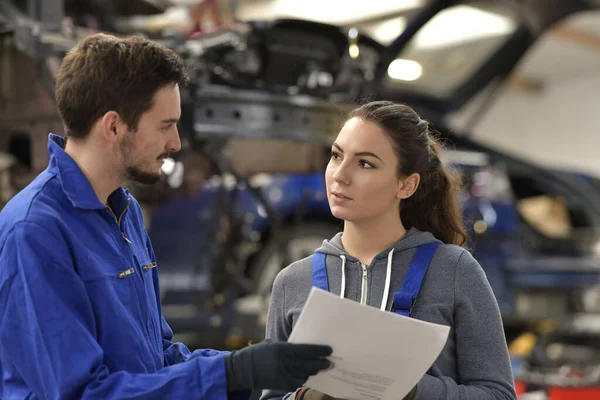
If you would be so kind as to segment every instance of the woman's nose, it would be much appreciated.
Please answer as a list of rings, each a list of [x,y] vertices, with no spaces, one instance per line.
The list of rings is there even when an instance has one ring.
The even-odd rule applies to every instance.
[[[350,176],[349,172],[344,164],[340,164],[334,173],[333,176],[334,181],[338,183],[346,184],[346,185],[350,183]]]

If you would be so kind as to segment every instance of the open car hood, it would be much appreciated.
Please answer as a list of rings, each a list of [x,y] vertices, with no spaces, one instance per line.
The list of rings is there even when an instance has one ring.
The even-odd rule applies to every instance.
[[[377,66],[373,83],[365,88],[364,94],[377,93],[378,97],[417,105],[426,117],[438,121],[448,114],[461,108],[492,83],[501,81],[508,77],[520,60],[540,36],[554,24],[575,13],[600,7],[599,2],[588,0],[490,0],[474,1],[430,0],[409,18],[406,27],[398,37],[382,50],[380,61]]]

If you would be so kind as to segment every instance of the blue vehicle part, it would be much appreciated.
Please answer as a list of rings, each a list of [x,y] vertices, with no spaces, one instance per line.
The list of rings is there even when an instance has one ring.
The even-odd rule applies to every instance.
[[[181,276],[179,287],[189,287],[198,290],[210,291],[210,271],[211,261],[219,251],[219,234],[222,229],[221,223],[216,216],[216,208],[220,201],[219,192],[225,184],[209,180],[197,195],[191,199],[175,198],[153,209],[151,227],[149,231],[161,269],[161,274],[165,276],[165,290],[178,285],[170,280],[177,275]],[[324,179],[322,174],[301,174],[285,176],[266,176],[260,190],[273,210],[281,217],[293,215],[301,206],[305,213],[313,218],[331,218],[325,193]],[[234,207],[235,213],[243,217],[247,224],[248,240],[258,240],[269,228],[268,216],[264,207],[246,186],[237,187],[233,185],[225,188],[226,197],[230,197],[235,189],[238,192]],[[193,282],[186,278],[195,273],[199,277]]]

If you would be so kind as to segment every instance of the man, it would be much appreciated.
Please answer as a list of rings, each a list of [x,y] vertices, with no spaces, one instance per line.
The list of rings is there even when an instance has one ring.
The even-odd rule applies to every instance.
[[[209,350],[190,352],[184,344],[172,342],[172,332],[161,314],[157,265],[151,244],[144,227],[139,203],[121,186],[127,179],[148,184],[158,181],[162,163],[169,153],[180,150],[180,141],[176,125],[180,116],[180,87],[188,82],[184,64],[172,51],[139,37],[120,39],[101,33],[85,39],[65,57],[57,77],[56,88],[57,105],[65,126],[67,140],[55,135],[49,137],[49,167],[9,202],[0,215],[0,397],[8,399],[216,399],[249,397],[247,389],[299,387],[310,376],[329,367],[330,346],[264,342],[232,353]]]

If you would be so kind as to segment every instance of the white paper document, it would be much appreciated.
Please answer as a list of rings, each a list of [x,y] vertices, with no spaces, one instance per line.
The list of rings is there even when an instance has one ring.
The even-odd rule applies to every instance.
[[[310,378],[304,385],[339,399],[352,400],[401,400],[419,381],[435,361],[445,345],[450,327],[425,322],[360,304],[313,287],[306,303],[288,341],[294,343],[309,343],[330,345],[333,349],[333,354],[330,358],[334,364],[333,368]]]

